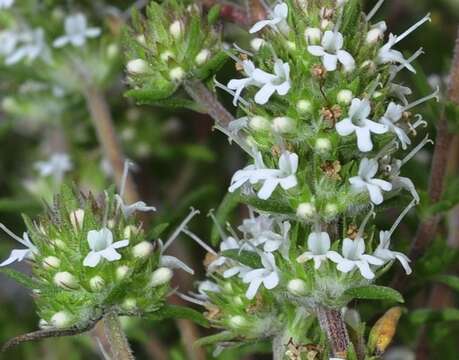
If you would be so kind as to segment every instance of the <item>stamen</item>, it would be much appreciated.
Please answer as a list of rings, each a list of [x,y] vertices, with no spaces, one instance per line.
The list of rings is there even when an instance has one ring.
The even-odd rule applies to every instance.
[[[357,234],[356,239],[362,237],[363,233],[368,222],[371,216],[375,217],[376,215],[376,213],[374,211],[374,206],[375,205],[371,204],[371,209],[361,224]]]
[[[395,78],[397,74],[418,58],[420,56],[424,54],[423,48],[420,48],[408,59],[400,65],[396,67],[395,68],[391,74],[389,81],[390,83]]]
[[[216,251],[214,250],[201,239],[196,235],[187,229],[184,229],[183,232],[196,242],[199,245],[207,251],[207,252],[217,256],[218,255]]]
[[[218,221],[215,216],[213,210],[210,210],[208,214],[208,215],[212,220],[217,229],[222,240],[226,239],[227,237],[227,236],[218,222]]]
[[[24,240],[15,234],[4,225],[5,224],[0,223],[0,229],[1,229],[12,238],[22,244],[28,247],[28,246]]]
[[[214,79],[215,86],[223,90],[228,93],[234,97],[236,93],[232,90],[230,89],[226,86]],[[240,96],[238,98],[238,102],[242,103],[244,106],[249,107],[250,104],[244,99]]]
[[[126,183],[129,171],[129,168],[132,164],[134,164],[127,159],[124,162],[124,164],[123,173],[120,185],[120,192],[119,194],[121,198],[123,198],[125,190]]]
[[[176,291],[175,294],[182,299],[189,302],[202,306],[206,306],[207,304],[207,302],[202,301],[195,298],[182,293],[178,291]]]
[[[390,230],[389,229],[389,234],[392,235],[395,230],[401,222],[406,215],[416,204],[416,200],[414,198],[402,212],[394,223]]]
[[[434,142],[430,139],[428,138],[428,134],[409,154],[401,161],[401,166],[403,166],[405,164],[415,156],[425,145],[429,143],[434,144]]]
[[[440,101],[439,96],[440,90],[438,86],[435,91],[431,94],[412,103],[408,105],[404,108],[404,111],[407,111],[419,105],[432,99],[436,99],[438,103],[439,99]]]
[[[383,4],[385,0],[379,0],[373,8],[367,15],[366,17],[366,21],[369,22],[379,10]]]
[[[234,48],[241,53],[245,54],[252,57],[255,55],[249,51],[245,50],[240,47],[235,43],[233,43]]]
[[[190,222],[192,218],[200,213],[200,211],[193,208],[191,208],[191,212],[190,213],[182,222],[168,239],[164,245],[162,249],[161,253],[164,253],[167,249],[179,235],[184,229],[189,222]]]
[[[416,121],[412,126],[414,130],[415,129],[420,126],[423,126],[425,129],[428,125],[427,121],[423,120],[423,119],[422,115],[418,114],[415,115],[415,116],[417,120]]]
[[[419,27],[423,25],[425,22],[430,21],[431,21],[431,15],[429,12],[424,18],[419,21],[399,36],[396,36],[396,39],[394,45],[401,41],[409,35]]]

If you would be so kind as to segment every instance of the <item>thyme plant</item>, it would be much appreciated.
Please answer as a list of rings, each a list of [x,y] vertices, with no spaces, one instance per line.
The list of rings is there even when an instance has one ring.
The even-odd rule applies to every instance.
[[[210,253],[206,259],[208,279],[202,282],[196,294],[181,294],[184,298],[205,307],[208,320],[220,333],[201,340],[201,344],[217,343],[217,349],[266,340],[271,340],[274,359],[329,358],[350,359],[377,358],[383,354],[392,336],[383,329],[395,327],[401,312],[400,308],[392,308],[373,328],[367,345],[364,340],[365,327],[349,304],[354,299],[381,299],[402,302],[402,296],[395,290],[375,283],[394,263],[400,263],[407,275],[411,273],[410,261],[405,254],[393,250],[396,245],[395,229],[420,199],[413,182],[402,174],[403,166],[431,140],[417,134],[426,123],[415,111],[417,106],[437,97],[438,90],[420,99],[412,100],[412,90],[396,80],[401,71],[417,72],[412,63],[423,53],[422,48],[407,57],[399,50],[406,37],[430,20],[429,14],[399,35],[390,33],[385,22],[374,20],[382,0],[367,14],[363,13],[360,0],[334,0],[312,1],[290,0],[265,6],[265,19],[254,23],[249,30],[251,49],[244,49],[237,45],[224,50],[241,75],[224,85],[216,79],[221,52],[218,27],[213,26],[215,8],[210,11],[207,24],[196,5],[169,0],[161,5],[151,3],[145,20],[137,17],[127,43],[129,49],[127,67],[132,88],[127,94],[140,101],[186,106],[206,111],[216,120],[215,126],[247,154],[250,164],[235,173],[228,188],[230,201],[225,201],[214,219],[221,241],[218,251],[192,233],[186,232]],[[246,203],[250,214],[239,226],[224,228],[229,203]],[[232,95],[237,117],[233,118],[203,83]],[[392,228],[378,228],[376,216],[389,207],[402,209]]]

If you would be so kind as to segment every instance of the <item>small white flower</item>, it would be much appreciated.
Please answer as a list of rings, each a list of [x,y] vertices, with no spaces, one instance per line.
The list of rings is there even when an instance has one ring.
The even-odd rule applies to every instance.
[[[10,236],[17,241],[26,247],[26,249],[18,249],[12,250],[9,257],[4,261],[0,263],[0,267],[6,266],[16,261],[20,262],[25,259],[33,259],[34,255],[38,254],[38,250],[36,246],[32,243],[27,233],[25,232],[23,233],[23,237],[21,238],[12,232],[2,224],[0,222],[0,228],[6,232]]]
[[[100,230],[92,230],[88,232],[87,236],[87,240],[91,251],[87,255],[83,262],[83,266],[93,267],[97,266],[102,259],[103,258],[111,262],[121,259],[121,255],[115,250],[117,249],[125,247],[129,245],[129,240],[124,240],[113,242],[113,233],[107,228],[105,227]]]
[[[253,78],[255,82],[260,84],[261,89],[256,93],[255,98],[255,102],[258,104],[263,105],[267,103],[272,95],[276,92],[278,95],[282,96],[286,95],[289,91],[291,87],[290,74],[290,67],[288,63],[285,63],[280,60],[276,60],[274,67],[274,74],[268,73],[260,69],[255,69],[253,72]]]
[[[14,4],[14,0],[0,0],[0,9],[5,9],[9,8]]]
[[[0,55],[3,56],[7,56],[12,53],[15,49],[18,43],[19,39],[19,34],[15,31],[1,31],[0,34]]]
[[[279,169],[267,169],[264,165],[261,158],[261,154],[258,154],[254,165],[250,165],[244,169],[237,171],[233,176],[229,190],[229,192],[233,192],[246,183],[256,184],[260,182],[264,182],[257,195],[259,198],[265,200],[269,198],[277,187],[280,186],[285,190],[289,190],[297,185],[296,173],[298,168],[298,155],[287,151],[280,156],[279,163]]]
[[[383,198],[382,191],[392,191],[392,184],[386,181],[379,179],[375,179],[374,177],[378,171],[378,162],[373,159],[363,158],[360,163],[358,172],[358,176],[353,177],[349,179],[352,189],[358,192],[368,192],[372,202],[377,205],[383,203]]]
[[[409,103],[406,97],[412,95],[412,90],[408,87],[393,83],[390,83],[389,86],[390,93],[400,100],[405,106]]]
[[[401,119],[404,111],[404,107],[395,103],[391,102],[388,107],[383,117],[378,121],[387,127],[389,131],[394,133],[398,138],[401,144],[403,150],[407,150],[407,146],[411,144],[411,140],[406,133],[401,127],[395,126]]]
[[[53,46],[57,48],[63,47],[68,44],[70,44],[76,47],[80,47],[85,44],[87,38],[93,38],[97,37],[101,34],[101,30],[95,27],[89,28],[87,26],[87,20],[84,14],[78,12],[77,14],[66,17],[64,26],[66,34],[58,38],[53,42]]]
[[[333,255],[329,258],[337,264],[337,269],[344,273],[348,273],[357,267],[363,277],[369,280],[373,279],[375,276],[369,265],[376,265],[378,266],[383,265],[383,261],[371,255],[365,254],[365,245],[364,241],[360,236],[354,240],[347,238],[343,239],[342,254],[343,256],[337,253]]]
[[[284,2],[275,6],[273,11],[270,15],[270,19],[264,20],[259,21],[253,25],[249,31],[252,34],[257,32],[261,30],[265,27],[268,26],[275,30],[280,30],[284,32],[288,29],[287,21],[288,13],[288,5]]]
[[[391,231],[380,231],[379,238],[380,238],[380,242],[373,255],[378,258],[384,261],[384,262],[388,262],[394,260],[398,260],[401,264],[405,271],[407,275],[411,274],[412,270],[409,264],[410,260],[406,255],[400,252],[393,251],[389,249],[391,240]]]
[[[55,153],[46,161],[42,161],[36,162],[34,166],[38,171],[42,177],[52,176],[58,184],[63,180],[65,173],[72,170],[73,166],[70,158],[68,154],[64,153]]]
[[[386,126],[373,121],[368,118],[371,112],[371,107],[370,103],[367,99],[361,100],[355,97],[352,101],[349,111],[348,117],[337,123],[335,127],[340,136],[348,136],[355,132],[359,150],[363,152],[370,152],[373,148],[373,144],[371,138],[371,133],[380,134],[385,134],[388,130]]]
[[[344,43],[344,39],[342,34],[338,32],[326,31],[322,39],[321,46],[317,45],[312,45],[308,46],[308,52],[315,56],[323,58],[322,59],[323,64],[327,71],[335,71],[337,68],[338,60],[343,66],[345,71],[349,72],[355,70],[355,60],[349,52],[342,50]]]
[[[115,197],[118,205],[121,209],[124,216],[126,218],[130,217],[132,214],[138,211],[143,212],[156,211],[156,208],[151,206],[147,206],[145,202],[141,201],[136,202],[130,205],[125,205],[123,199],[117,194]]]
[[[14,50],[9,53],[5,60],[5,65],[13,65],[25,59],[29,62],[33,61],[40,57],[45,61],[49,61],[49,51],[46,44],[45,35],[43,28],[37,28],[37,29],[29,31],[24,32],[18,35],[18,44]]]
[[[241,96],[242,91],[247,87],[251,85],[258,85],[253,76],[256,68],[253,62],[249,60],[243,60],[241,64],[244,72],[247,77],[240,79],[233,79],[228,82],[227,87],[231,90],[235,90],[235,93],[233,101],[233,105],[236,106]]]
[[[250,284],[246,292],[246,297],[249,299],[253,299],[262,283],[266,289],[270,290],[276,287],[279,283],[279,276],[277,267],[276,267],[274,255],[270,253],[261,255],[261,259],[263,268],[252,270],[248,272],[244,275],[242,279],[244,283],[248,283]]]
[[[334,251],[330,251],[331,243],[330,238],[328,233],[324,232],[312,232],[308,237],[308,245],[309,251],[305,252],[297,258],[297,262],[304,263],[310,260],[314,260],[314,267],[316,270],[320,268],[321,264],[328,259],[335,258],[338,254]]]
[[[235,238],[231,237],[226,237],[220,244],[220,253],[224,252],[224,251],[237,249],[241,248],[238,242]],[[208,266],[208,271],[211,272],[215,270],[215,269],[224,265],[229,259],[223,256],[218,256],[216,259],[211,262]],[[232,275],[228,276],[230,277],[234,275]],[[229,272],[230,275],[232,272]]]

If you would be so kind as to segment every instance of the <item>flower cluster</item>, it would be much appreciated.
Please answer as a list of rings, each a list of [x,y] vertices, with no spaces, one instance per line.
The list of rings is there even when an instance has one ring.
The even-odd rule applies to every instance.
[[[171,291],[170,284],[174,269],[181,269],[193,274],[192,269],[175,257],[164,253],[189,222],[198,212],[193,210],[181,225],[164,244],[159,238],[153,243],[142,228],[142,224],[135,216],[135,212],[150,212],[156,209],[140,201],[133,204],[125,204],[120,195],[115,194],[113,190],[106,191],[101,197],[96,199],[92,194],[84,195],[64,186],[59,194],[55,197],[53,207],[45,214],[34,221],[25,217],[27,230],[22,237],[17,236],[1,223],[0,228],[24,247],[12,251],[9,257],[1,263],[0,267],[4,267],[14,262],[29,261],[32,265],[32,278],[10,269],[3,269],[6,273],[17,279],[33,291],[40,318],[39,328],[48,330],[52,329],[73,328],[85,329],[94,326],[97,321],[108,312],[127,315],[144,315],[161,310],[166,298]]]

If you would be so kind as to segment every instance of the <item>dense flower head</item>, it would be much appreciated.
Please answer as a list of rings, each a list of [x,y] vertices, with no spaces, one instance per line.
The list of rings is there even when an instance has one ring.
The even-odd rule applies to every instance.
[[[0,263],[1,268],[16,262],[27,260],[32,263],[32,277],[22,283],[34,290],[36,303],[41,320],[40,325],[43,329],[92,326],[107,312],[129,315],[140,315],[154,312],[161,308],[171,290],[170,285],[173,269],[180,268],[188,272],[194,272],[177,258],[163,254],[170,244],[180,232],[181,228],[164,245],[160,239],[150,239],[134,213],[140,211],[153,211],[154,207],[148,207],[142,202],[126,206],[111,189],[96,198],[92,194],[86,195],[63,185],[61,192],[55,196],[53,204],[46,213],[34,220],[24,217],[27,229],[22,238],[17,236],[1,223],[0,228],[22,245],[20,249],[13,250],[9,258]],[[8,268],[6,272],[22,279],[27,277]],[[198,212],[193,211],[182,226]]]

